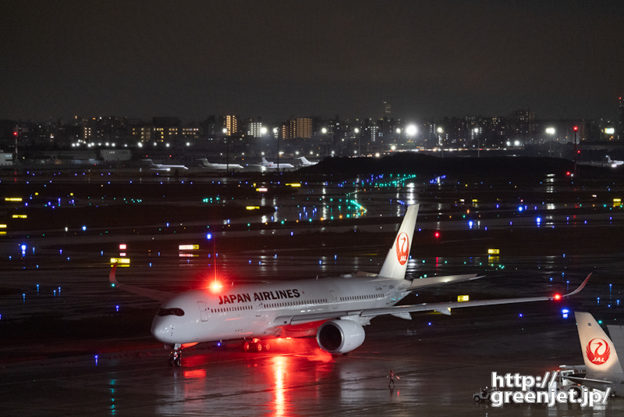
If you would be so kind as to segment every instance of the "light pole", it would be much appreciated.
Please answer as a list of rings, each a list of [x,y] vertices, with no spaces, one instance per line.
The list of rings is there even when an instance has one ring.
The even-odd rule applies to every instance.
[[[573,126],[574,136],[574,174],[576,178],[577,170],[577,158],[578,152],[577,137],[577,133],[579,128],[577,124]]]
[[[480,129],[479,127],[475,127],[472,129],[473,135],[473,136],[477,138],[477,157],[480,158],[480,137],[479,132],[480,134]]]
[[[552,144],[556,131],[555,127],[550,126],[545,129],[545,133],[551,137],[551,139],[549,142],[549,154],[552,153]]]
[[[230,174],[229,173],[229,139],[227,135],[228,129],[224,127],[222,130],[222,132],[224,135],[226,143],[226,175]]]

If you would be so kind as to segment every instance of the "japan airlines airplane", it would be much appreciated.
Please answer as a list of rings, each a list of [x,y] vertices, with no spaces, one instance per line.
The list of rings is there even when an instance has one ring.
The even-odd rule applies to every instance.
[[[156,339],[172,346],[170,362],[180,367],[180,350],[182,345],[236,339],[247,341],[247,346],[259,350],[264,347],[259,339],[285,336],[296,337],[315,336],[319,346],[327,352],[344,354],[358,348],[365,340],[364,326],[377,316],[390,315],[409,320],[413,312],[434,311],[450,315],[453,308],[552,300],[559,300],[577,293],[583,289],[589,277],[574,291],[565,295],[483,300],[479,301],[426,303],[410,305],[395,305],[411,292],[428,286],[467,281],[479,278],[476,274],[443,276],[423,279],[407,280],[405,276],[419,205],[411,205],[407,210],[398,232],[378,274],[361,273],[341,277],[240,285],[224,288],[215,281],[208,289],[188,291],[168,299],[158,291],[142,289],[119,283],[115,278],[115,269],[111,270],[110,281],[112,286],[165,301],[153,320],[151,332]]]
[[[275,164],[277,163],[271,161],[267,161],[265,157],[262,157],[262,159],[261,166],[265,169],[291,170],[295,168],[293,164],[287,163],[283,163]]]
[[[611,387],[611,393],[617,396],[624,396],[624,372],[616,351],[616,346],[623,347],[624,339],[624,326],[607,326],[613,339],[609,338],[591,314],[586,312],[575,312],[575,316],[581,349],[585,366],[562,367],[562,369],[574,369],[578,373],[564,377],[573,382],[604,391]]]

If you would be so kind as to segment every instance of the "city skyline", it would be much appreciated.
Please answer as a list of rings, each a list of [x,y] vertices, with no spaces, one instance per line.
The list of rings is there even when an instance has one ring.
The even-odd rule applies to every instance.
[[[379,117],[385,113],[384,100],[391,104],[393,117],[431,119],[469,114],[503,115],[524,107],[546,118],[583,118],[616,117],[617,97],[624,93],[621,26],[624,4],[618,1],[591,3],[581,1],[521,2],[390,2],[243,2],[153,2],[138,4],[63,1],[59,3],[32,1],[13,3],[2,16],[2,54],[6,57],[0,85],[5,94],[0,106],[0,118],[43,120],[80,114],[126,115],[139,118],[154,115],[178,115],[199,121],[211,114],[235,114],[262,115],[269,120],[281,120],[297,114]]]

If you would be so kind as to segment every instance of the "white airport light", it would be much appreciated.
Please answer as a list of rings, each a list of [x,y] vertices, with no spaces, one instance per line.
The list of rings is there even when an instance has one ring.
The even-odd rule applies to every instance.
[[[354,127],[354,132],[355,134],[359,134],[360,133],[360,129],[356,127],[355,129]]]
[[[406,126],[405,130],[408,137],[413,137],[418,133],[418,129],[416,125],[414,124],[410,124]]]
[[[608,135],[612,135],[615,134],[615,128],[613,127],[607,127],[604,129],[604,133]]]
[[[268,128],[264,126],[263,125],[260,129],[260,134],[261,136],[265,136],[268,132]]]
[[[518,147],[522,145],[521,144],[520,140],[516,139],[515,141],[514,139],[514,146]]]
[[[199,249],[199,245],[197,244],[180,244],[179,247],[179,251],[192,250],[197,250]]]
[[[223,134],[227,134],[227,130],[228,132],[227,128],[223,127],[225,128],[222,128],[222,132]]]
[[[553,127],[548,127],[545,129],[545,133],[552,136],[553,135],[556,133],[556,129]]]
[[[401,130],[402,132],[401,128],[396,128],[395,130],[396,134],[401,134]]]
[[[323,134],[327,134],[328,131],[326,127],[322,127],[324,128],[321,128],[321,133]]]
[[[444,129],[442,127],[438,127],[436,130],[437,133],[440,134],[444,133]]]

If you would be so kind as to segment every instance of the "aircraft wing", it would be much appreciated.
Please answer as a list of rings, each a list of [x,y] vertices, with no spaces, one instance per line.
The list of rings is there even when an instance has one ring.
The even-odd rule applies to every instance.
[[[119,283],[116,278],[116,271],[117,265],[115,264],[111,269],[109,276],[109,281],[111,286],[122,290],[128,292],[141,296],[155,300],[163,302],[172,297],[171,295],[165,292],[137,286]]]
[[[428,278],[416,279],[412,280],[409,289],[411,291],[416,290],[423,287],[434,285],[454,283],[458,282],[469,281],[479,279],[485,276],[479,276],[476,274],[464,274],[462,275],[457,275],[439,276]]]
[[[609,385],[613,384],[613,381],[603,380],[594,379],[581,377],[569,376],[563,376],[561,377],[577,383],[582,384],[589,383],[600,384]]]
[[[443,314],[450,315],[453,308],[461,308],[494,305],[520,303],[542,301],[555,301],[576,294],[582,290],[591,276],[591,272],[582,283],[573,291],[564,295],[496,299],[482,300],[478,300],[463,302],[448,302],[426,303],[366,309],[333,311],[318,313],[302,314],[298,314],[276,317],[274,324],[278,326],[303,324],[316,321],[327,320],[342,318],[356,318],[371,319],[378,316],[387,315],[392,315],[407,319],[411,319],[408,313],[431,311],[435,311]]]

